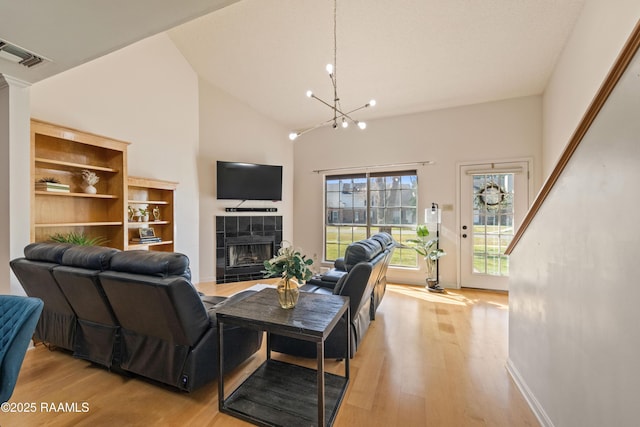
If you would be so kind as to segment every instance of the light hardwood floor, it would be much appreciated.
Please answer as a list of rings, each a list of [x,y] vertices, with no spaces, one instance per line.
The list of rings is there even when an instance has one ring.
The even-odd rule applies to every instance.
[[[538,422],[506,371],[508,324],[508,296],[504,294],[471,290],[449,291],[445,294],[433,294],[420,287],[389,285],[377,316],[351,364],[351,382],[334,425],[339,427],[368,426],[539,426]],[[128,378],[105,370],[57,351],[51,351],[40,345],[27,353],[12,400],[17,405],[35,403],[36,411],[29,413],[0,413],[0,427],[53,426],[244,426],[250,425],[217,411],[217,381],[190,394],[172,391],[137,378]],[[264,348],[225,380],[225,390],[231,390],[264,360]],[[228,295],[253,284],[247,283],[225,285],[203,284],[198,287],[207,294]],[[343,363],[327,360],[327,371],[343,374]],[[51,403],[56,410],[77,404],[78,412],[51,411]],[[313,368],[314,360],[295,359],[300,363]]]

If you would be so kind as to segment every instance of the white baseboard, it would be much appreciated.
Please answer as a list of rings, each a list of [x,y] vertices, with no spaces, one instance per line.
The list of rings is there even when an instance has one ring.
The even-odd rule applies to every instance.
[[[506,364],[506,368],[515,383],[540,423],[544,427],[554,427],[554,425],[544,410],[540,403],[535,397],[529,388],[517,369],[508,357]]]

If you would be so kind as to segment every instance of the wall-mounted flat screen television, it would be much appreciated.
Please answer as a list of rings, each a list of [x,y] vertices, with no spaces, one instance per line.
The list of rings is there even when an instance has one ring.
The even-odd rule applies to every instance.
[[[257,200],[282,201],[282,166],[235,162],[217,161],[217,199],[242,200]]]

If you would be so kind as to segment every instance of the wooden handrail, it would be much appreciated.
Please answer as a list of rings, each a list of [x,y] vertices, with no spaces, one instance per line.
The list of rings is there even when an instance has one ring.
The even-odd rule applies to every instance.
[[[505,254],[510,255],[546,199],[593,122],[609,97],[621,77],[633,59],[640,46],[640,20],[639,20],[594,98],[588,108],[553,170],[545,182],[533,203],[515,234],[513,239],[506,249]]]

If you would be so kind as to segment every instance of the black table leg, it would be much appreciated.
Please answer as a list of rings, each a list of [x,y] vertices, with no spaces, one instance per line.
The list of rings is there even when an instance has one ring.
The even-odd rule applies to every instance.
[[[324,413],[325,415],[325,404],[324,399],[325,395],[324,393],[325,389],[324,378],[324,341],[320,340],[322,341],[317,342],[317,374],[318,408],[318,426],[324,426],[325,424]]]
[[[223,359],[223,328],[222,326],[223,324],[219,319],[217,323],[218,345],[218,378],[219,410],[222,411],[224,404],[224,390]]]
[[[346,336],[347,341],[346,345],[345,366],[345,377],[348,381],[350,377],[350,353],[351,337],[350,314],[350,307],[347,305],[347,309],[344,315],[345,316]]]
[[[269,360],[271,359],[271,336],[270,332],[267,331],[266,334],[266,359]]]

